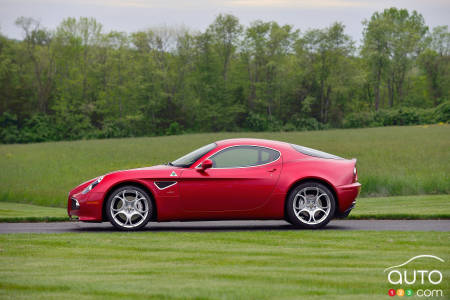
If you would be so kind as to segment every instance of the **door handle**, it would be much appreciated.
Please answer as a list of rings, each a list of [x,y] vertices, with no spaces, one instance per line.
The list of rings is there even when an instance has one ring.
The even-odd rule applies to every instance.
[[[271,173],[276,171],[278,169],[274,168],[272,168],[274,169],[267,171]]]

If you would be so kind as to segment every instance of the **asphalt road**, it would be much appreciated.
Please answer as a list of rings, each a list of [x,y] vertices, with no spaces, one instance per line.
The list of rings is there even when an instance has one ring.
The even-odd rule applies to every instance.
[[[283,221],[208,221],[206,222],[178,222],[150,223],[142,230],[149,232],[198,232],[233,231],[260,231],[283,230],[300,230]],[[332,220],[324,230],[361,230],[384,231],[433,231],[450,232],[450,220]],[[59,233],[72,232],[76,233],[97,232],[110,232],[115,230],[110,223],[58,222],[53,223],[0,223],[0,234],[11,233]]]

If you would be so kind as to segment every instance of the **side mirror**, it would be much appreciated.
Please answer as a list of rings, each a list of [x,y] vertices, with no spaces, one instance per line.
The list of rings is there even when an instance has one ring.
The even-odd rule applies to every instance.
[[[213,162],[209,159],[207,159],[203,161],[201,165],[201,168],[203,171],[209,168],[212,168],[213,164]]]

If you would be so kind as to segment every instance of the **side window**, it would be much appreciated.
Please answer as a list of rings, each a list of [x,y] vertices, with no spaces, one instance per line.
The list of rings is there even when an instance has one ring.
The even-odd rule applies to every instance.
[[[273,161],[278,159],[280,155],[278,151],[267,148],[255,146],[237,146],[235,147],[231,147],[221,151],[215,154],[210,158],[213,163],[213,168],[225,168],[246,167],[255,166],[269,163]]]

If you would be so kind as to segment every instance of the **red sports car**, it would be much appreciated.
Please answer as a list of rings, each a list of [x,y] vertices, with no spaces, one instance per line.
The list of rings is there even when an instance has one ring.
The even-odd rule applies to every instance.
[[[144,227],[150,220],[160,222],[168,221],[254,219],[284,219],[296,226],[313,229],[323,227],[334,217],[346,217],[353,207],[361,186],[357,181],[356,159],[350,160],[309,148],[283,142],[255,139],[230,139],[216,142],[202,147],[172,162],[157,166],[113,172],[85,182],[71,191],[68,198],[68,213],[70,217],[78,216],[79,220],[95,222],[110,221],[116,228],[124,230],[135,230]]]

